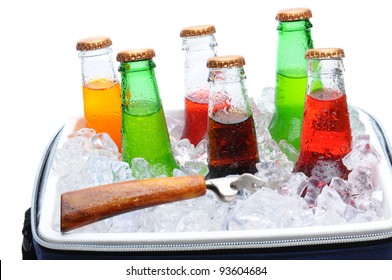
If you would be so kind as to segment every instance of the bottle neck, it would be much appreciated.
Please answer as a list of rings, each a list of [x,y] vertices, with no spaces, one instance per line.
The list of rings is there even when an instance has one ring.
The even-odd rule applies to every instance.
[[[101,49],[85,51],[80,51],[79,55],[81,63],[82,77],[82,81],[85,86],[92,82],[96,80],[106,79],[112,81],[114,83],[118,82],[112,58],[112,51],[110,47]]]
[[[155,64],[150,58],[149,60],[145,60],[130,62],[125,62],[120,65],[119,70],[121,74],[122,100],[122,108],[123,112],[133,115],[148,115],[156,112],[162,108],[158,87],[155,75]]]
[[[182,43],[182,50],[186,52],[186,53],[199,51],[202,52],[210,52],[216,48],[217,44],[214,34],[209,34],[211,35],[200,36],[188,37],[184,37]]]
[[[307,94],[318,98],[319,99],[332,99],[340,96],[345,94],[344,71],[344,67],[342,59],[339,58],[335,59],[308,59],[308,79]],[[321,96],[317,97],[319,95],[316,93],[325,93]]]
[[[308,49],[313,48],[313,43],[311,33],[312,23],[308,20],[298,20],[300,21],[279,22],[278,29],[278,38],[277,61],[276,69],[278,73],[284,76],[296,78],[301,78],[306,77],[307,73],[305,54]]]
[[[185,96],[197,102],[205,103],[208,102],[208,94],[198,94],[209,91],[208,76],[209,71],[206,65],[208,59],[217,56],[216,46],[217,46],[216,40],[213,34],[210,35],[184,38],[182,48],[185,54],[184,72],[185,90]]]
[[[232,68],[224,68],[210,69],[208,80],[210,84],[209,117],[220,123],[229,124],[242,122],[251,116],[251,108],[245,84],[246,76],[243,67],[236,67]]]

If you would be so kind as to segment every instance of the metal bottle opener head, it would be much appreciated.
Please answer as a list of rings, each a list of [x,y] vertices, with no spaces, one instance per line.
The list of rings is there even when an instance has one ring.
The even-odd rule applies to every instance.
[[[221,200],[225,202],[229,202],[234,200],[239,190],[245,189],[253,193],[262,187],[263,181],[255,175],[247,173],[242,174],[244,175],[236,176],[231,176],[222,178],[210,179],[206,180],[206,185],[207,189],[212,190],[217,196]]]

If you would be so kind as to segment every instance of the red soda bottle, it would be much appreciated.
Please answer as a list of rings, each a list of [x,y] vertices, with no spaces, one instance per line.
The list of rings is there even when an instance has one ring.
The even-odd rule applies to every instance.
[[[208,163],[209,171],[208,178],[213,178],[226,176],[232,174],[253,173],[257,172],[256,163],[259,162],[259,158],[256,135],[252,113],[244,81],[246,77],[243,67],[245,61],[242,56],[219,56],[208,60],[207,65],[210,70],[209,78],[211,94],[209,99],[208,124]]]
[[[351,151],[352,139],[350,123],[344,83],[344,67],[342,59],[344,55],[343,49],[337,48],[327,48],[325,49],[311,49],[307,51],[305,56],[308,61],[308,77],[307,90],[301,140],[300,153],[299,158],[294,168],[294,172],[304,172],[308,177],[312,176],[328,185],[333,177],[347,178],[349,172],[342,162],[342,158]]]
[[[207,136],[208,102],[209,97],[208,70],[206,66],[207,59],[217,55],[216,49],[217,43],[214,35],[216,31],[214,25],[200,25],[189,27],[182,29],[180,35],[182,38],[182,48],[185,53],[184,78],[185,80],[185,115],[184,113],[185,125],[184,130],[181,138],[188,138],[192,144],[196,145]]]

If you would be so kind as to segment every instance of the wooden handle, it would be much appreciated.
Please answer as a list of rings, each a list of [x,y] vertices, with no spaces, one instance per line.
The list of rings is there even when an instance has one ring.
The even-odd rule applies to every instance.
[[[206,184],[203,176],[196,175],[194,176],[172,177],[128,181],[120,182],[104,185],[68,192],[61,195],[61,231],[65,232],[91,223],[108,217],[143,208],[160,204],[193,198],[204,195],[206,191]]]

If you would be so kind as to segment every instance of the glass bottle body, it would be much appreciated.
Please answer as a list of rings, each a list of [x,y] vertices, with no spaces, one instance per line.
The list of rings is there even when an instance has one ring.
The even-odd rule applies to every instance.
[[[101,49],[85,51],[79,53],[82,69],[82,74],[84,110],[84,114],[86,122],[86,127],[92,128],[98,133],[104,132],[108,133],[121,151],[121,89],[120,84],[116,76],[112,59],[112,51],[110,47]]]
[[[256,135],[253,118],[247,93],[244,83],[245,75],[242,67],[233,67],[235,68],[210,69],[210,74],[209,79],[211,87],[211,94],[209,103],[208,136],[208,160],[209,172],[208,177],[213,178],[225,176],[232,174],[254,173],[257,171],[256,164],[259,160]]]
[[[344,69],[341,57],[334,59],[309,59],[309,70],[308,87],[306,97],[304,117],[301,138],[301,145],[299,158],[294,168],[294,172],[302,172],[309,176],[313,176],[327,184],[328,184],[333,177],[347,178],[349,172],[342,162],[342,158],[351,151],[352,137],[343,75]]]
[[[313,43],[311,35],[311,29],[312,25],[309,20],[299,20],[297,21],[279,22],[278,29],[278,39],[277,62],[276,66],[275,111],[269,127],[270,134],[275,141],[285,140],[298,150],[300,145],[300,138],[304,109],[307,79],[307,72],[305,54],[307,50],[313,48]]]
[[[166,175],[171,176],[175,168],[179,168],[172,154],[169,135],[156,80],[154,71],[155,65],[153,61],[149,59],[129,62],[124,62],[120,65],[122,93],[121,97],[122,101],[122,138],[123,160],[131,164],[133,158],[143,158],[151,165]]]
[[[185,52],[184,75],[185,91],[184,98],[185,96],[184,118],[185,124],[183,133],[181,138],[188,138],[192,144],[197,145],[199,142],[207,137],[208,103],[210,92],[208,81],[208,69],[206,65],[208,58],[217,56],[216,48],[217,44],[213,34],[202,36],[187,37],[183,38],[183,51]]]

